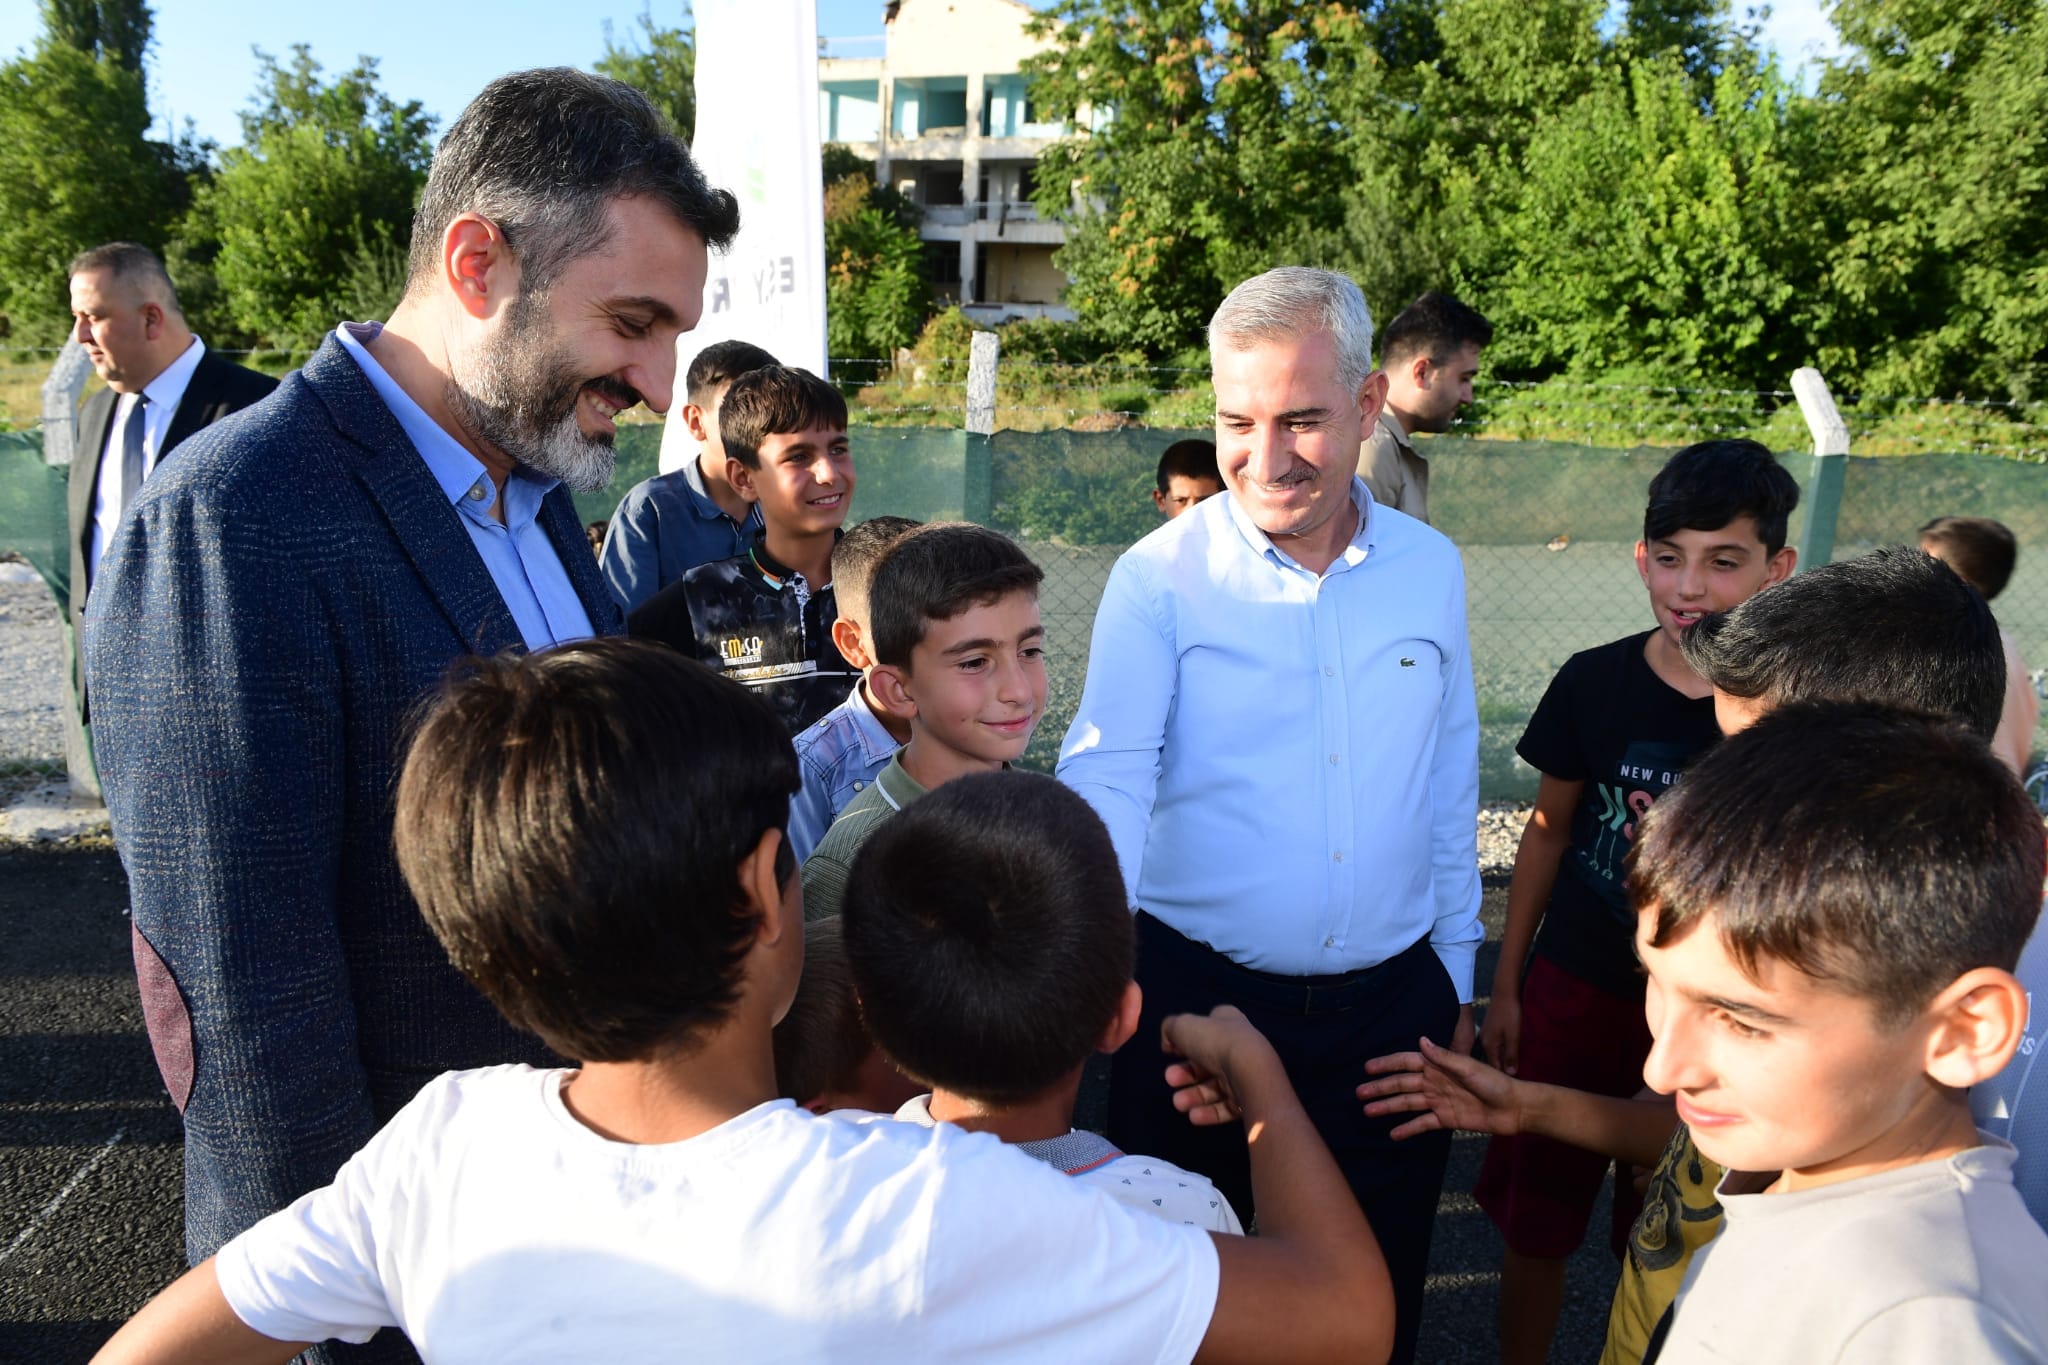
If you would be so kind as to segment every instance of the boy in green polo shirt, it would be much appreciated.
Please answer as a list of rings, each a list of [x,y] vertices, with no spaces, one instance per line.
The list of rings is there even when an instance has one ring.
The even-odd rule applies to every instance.
[[[1022,756],[1045,706],[1047,687],[1037,589],[1044,574],[1017,545],[997,532],[966,523],[934,523],[909,532],[891,548],[875,572],[870,590],[871,692],[885,710],[909,724],[911,738],[870,785],[844,809],[802,867],[806,918],[838,915],[850,867],[862,843],[880,822],[937,786],[968,773],[998,770]]]

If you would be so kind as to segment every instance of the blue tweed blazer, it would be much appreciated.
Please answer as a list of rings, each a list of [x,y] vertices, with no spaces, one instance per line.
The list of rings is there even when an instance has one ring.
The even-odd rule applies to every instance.
[[[521,636],[455,510],[356,364],[332,337],[268,399],[196,434],[144,488],[109,552],[85,616],[84,648],[105,797],[131,888],[136,959],[149,1033],[168,1087],[184,1114],[188,1253],[195,1263],[260,1218],[322,1183],[430,1078],[447,1069],[551,1058],[536,1040],[511,1028],[450,966],[407,893],[392,850],[392,800],[409,714],[459,657],[521,648]],[[602,580],[566,488],[548,494],[541,519],[598,633],[621,633],[622,614]]]

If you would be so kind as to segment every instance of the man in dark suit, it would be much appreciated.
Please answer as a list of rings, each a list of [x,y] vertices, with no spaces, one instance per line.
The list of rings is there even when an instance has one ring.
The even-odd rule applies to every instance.
[[[194,1262],[333,1174],[428,1079],[444,1070],[547,1058],[538,1041],[506,1025],[451,967],[407,892],[392,854],[391,792],[411,713],[458,659],[624,629],[569,495],[610,481],[615,414],[641,400],[661,412],[671,403],[677,336],[699,320],[709,247],[725,247],[739,225],[734,197],[708,185],[665,119],[629,86],[557,68],[508,75],[486,87],[441,142],[413,223],[406,294],[385,324],[342,324],[270,400],[202,431],[142,493],[111,549],[86,613],[85,650],[104,790],[131,886],[136,964],[152,1046],[185,1123],[187,1250]]]
[[[69,283],[75,335],[107,386],[85,402],[68,484],[70,542],[69,617],[76,640],[89,588],[103,552],[143,480],[186,438],[217,419],[260,400],[277,387],[277,379],[236,365],[213,353],[189,329],[162,261],[143,245],[117,241],[83,252],[69,265]],[[85,703],[82,657],[76,676],[81,710]]]

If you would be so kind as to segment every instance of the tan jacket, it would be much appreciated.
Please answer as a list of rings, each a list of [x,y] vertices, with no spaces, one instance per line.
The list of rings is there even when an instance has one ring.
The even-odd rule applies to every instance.
[[[1418,453],[1398,421],[1382,408],[1374,428],[1362,445],[1359,472],[1376,503],[1393,508],[1428,523],[1427,498],[1429,471],[1426,459]]]

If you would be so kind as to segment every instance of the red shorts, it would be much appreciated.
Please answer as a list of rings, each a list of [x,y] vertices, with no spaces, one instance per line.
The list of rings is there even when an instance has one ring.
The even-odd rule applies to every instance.
[[[1652,1043],[1642,1002],[1619,998],[1574,976],[1539,955],[1532,958],[1522,986],[1518,1078],[1617,1097],[1635,1096],[1643,1087],[1643,1067]],[[1474,1191],[1475,1197],[1515,1253],[1534,1258],[1566,1259],[1581,1245],[1610,1157],[1547,1138],[1522,1134],[1491,1138]],[[1641,1201],[1630,1183],[1617,1175],[1610,1244],[1620,1256]]]

